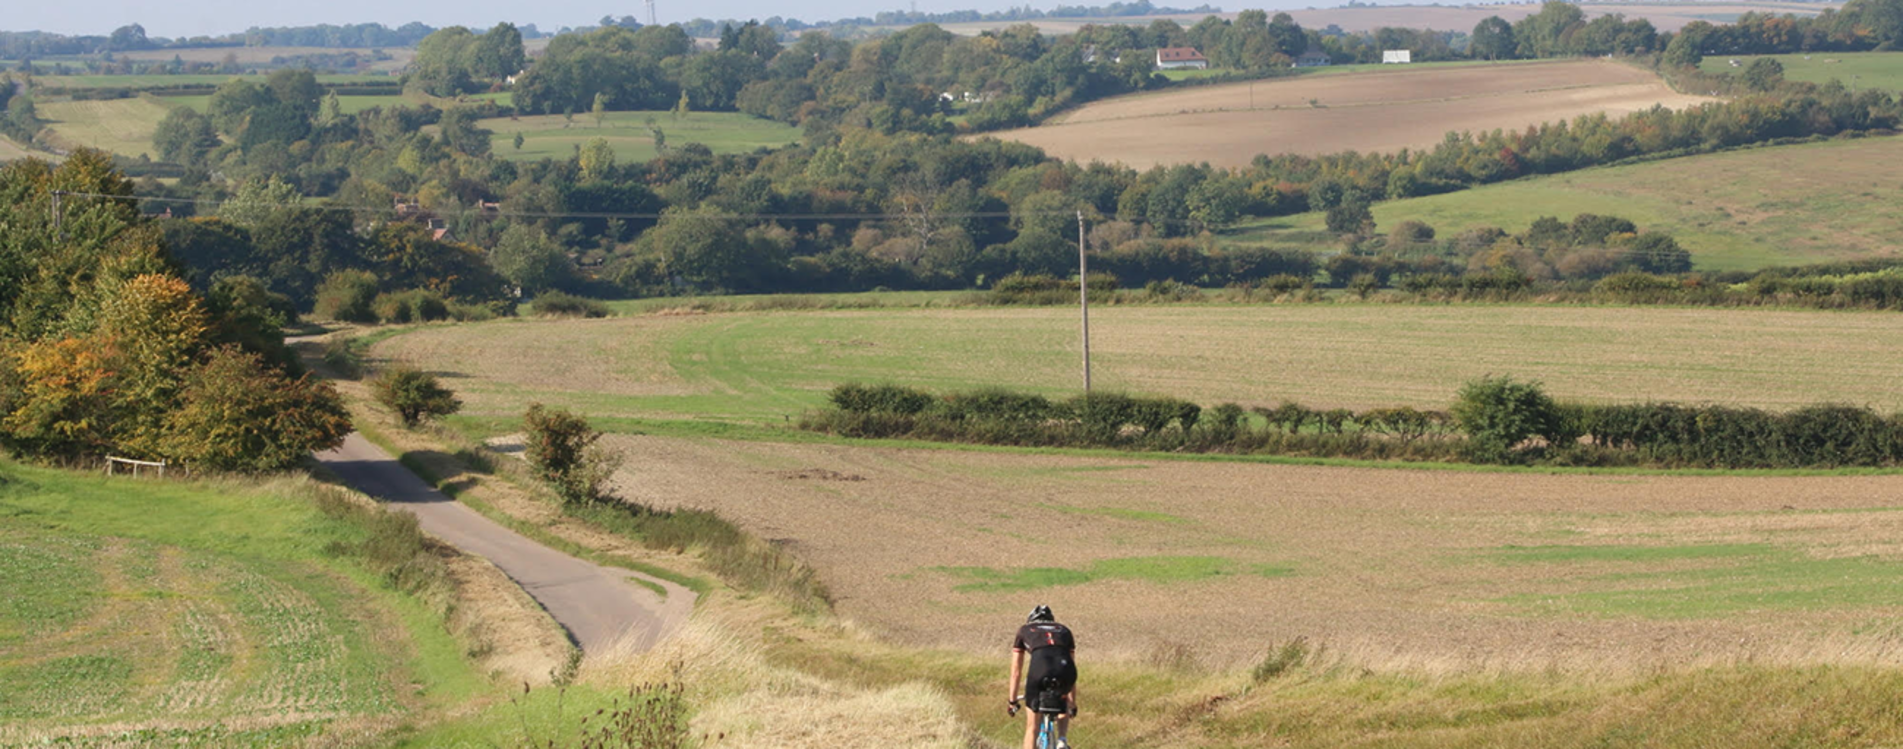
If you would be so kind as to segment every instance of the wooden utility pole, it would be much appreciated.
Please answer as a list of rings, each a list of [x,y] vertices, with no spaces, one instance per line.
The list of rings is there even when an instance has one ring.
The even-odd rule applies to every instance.
[[[51,194],[52,204],[52,225],[55,242],[59,236],[61,224],[61,201],[64,191],[58,190],[54,190]]]
[[[1091,387],[1090,341],[1089,329],[1087,263],[1084,219],[1080,209],[1077,213],[1079,232],[1079,275],[1082,350],[1083,366],[1083,383],[1085,395],[1089,394]]]

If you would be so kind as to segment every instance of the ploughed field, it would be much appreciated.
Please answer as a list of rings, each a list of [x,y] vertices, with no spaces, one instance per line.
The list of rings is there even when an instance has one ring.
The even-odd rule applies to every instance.
[[[1903,663],[1893,579],[1903,572],[1903,476],[1792,477],[1575,475],[1351,468],[941,450],[614,436],[607,443],[629,457],[616,482],[622,496],[653,505],[712,508],[817,566],[842,614],[895,641],[1002,654],[1011,624],[1035,603],[1047,603],[1079,631],[1085,662],[1119,659],[1165,662],[1187,659],[1225,668],[1247,666],[1279,643],[1301,636],[1348,663],[1372,668],[1464,672],[1490,668],[1641,672],[1649,669],[1738,663]]]
[[[1054,156],[1081,161],[1121,162],[1140,169],[1160,164],[1207,162],[1220,166],[1246,166],[1257,154],[1325,154],[1349,150],[1384,152],[1431,147],[1453,131],[1511,130],[1601,112],[1616,116],[1661,105],[1677,109],[1711,100],[1677,93],[1651,72],[1602,59],[1385,69],[1332,75],[1316,75],[1123,96],[1091,103],[1042,125],[990,134],[1041,147]]]
[[[1492,373],[1539,380],[1558,398],[1607,402],[1661,400],[1786,408],[1822,402],[1864,404],[1886,411],[1903,408],[1903,353],[1893,343],[1903,337],[1903,316],[1880,313],[1738,309],[1452,305],[1315,304],[1311,305],[1201,305],[1100,307],[1092,311],[1093,380],[1098,388],[1188,398],[1208,406],[1231,400],[1251,407],[1291,399],[1314,407],[1446,407],[1463,382]],[[843,382],[888,382],[943,390],[998,386],[1069,396],[1080,384],[1076,309],[972,307],[643,316],[587,320],[528,319],[469,325],[422,327],[380,342],[372,353],[449,374],[471,417],[513,420],[535,401],[575,408],[596,419],[629,418],[759,420],[777,423],[823,404],[828,389]]]

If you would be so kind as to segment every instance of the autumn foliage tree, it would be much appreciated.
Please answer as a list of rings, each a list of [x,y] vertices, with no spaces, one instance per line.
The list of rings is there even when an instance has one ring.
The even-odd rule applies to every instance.
[[[19,455],[74,460],[105,454],[172,460],[213,470],[264,470],[287,467],[311,451],[337,445],[349,430],[349,421],[330,385],[296,377],[259,353],[282,349],[277,329],[232,316],[257,314],[251,305],[226,303],[210,306],[176,272],[161,235],[131,205],[131,184],[113,170],[105,154],[81,150],[57,167],[29,159],[0,168],[0,299],[0,444]],[[54,191],[65,192],[55,215]]]

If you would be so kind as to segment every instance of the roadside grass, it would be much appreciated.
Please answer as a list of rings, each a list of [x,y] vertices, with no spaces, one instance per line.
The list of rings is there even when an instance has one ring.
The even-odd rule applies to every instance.
[[[1821,84],[1834,80],[1840,81],[1846,88],[1903,90],[1903,52],[1815,52],[1809,53],[1766,55],[1706,55],[1699,66],[1704,73],[1740,75],[1751,63],[1761,57],[1773,59],[1782,64],[1784,77],[1788,80]],[[1735,59],[1739,64],[1734,68],[1729,62]]]
[[[255,738],[300,734],[339,720],[380,719],[463,701],[487,687],[430,603],[398,592],[338,550],[364,540],[364,528],[320,511],[306,482],[144,481],[0,464],[0,587],[9,591],[0,614],[0,715],[0,740],[160,729],[190,736],[225,736],[221,723],[246,727],[230,736]]]
[[[481,120],[476,125],[494,131],[492,153],[511,160],[568,159],[582,146],[596,138],[604,138],[613,149],[617,160],[623,163],[645,162],[658,156],[646,121],[650,119],[664,132],[667,147],[676,148],[693,142],[708,146],[715,154],[748,153],[760,148],[774,148],[798,141],[801,131],[791,126],[740,113],[692,112],[678,118],[666,111],[628,111],[608,113],[599,128],[591,113],[576,113],[572,121],[559,114]],[[517,150],[512,142],[517,132],[524,136],[524,146]]]
[[[1383,303],[1251,306],[1107,307],[1093,313],[1093,380],[1099,390],[1178,396],[1209,406],[1226,401],[1267,406],[1289,399],[1312,407],[1446,407],[1462,383],[1492,373],[1541,381],[1555,398],[1600,402],[1669,401],[1788,408],[1824,402],[1862,403],[1883,411],[1903,407],[1892,384],[1903,377],[1903,357],[1884,343],[1903,333],[1903,319],[1891,314],[1814,311],[1504,305],[1410,306],[1403,315]],[[854,310],[628,317],[588,321],[530,320],[415,328],[373,345],[373,353],[453,375],[466,409],[453,423],[477,429],[517,416],[534,401],[576,409],[606,428],[621,429],[643,420],[725,421],[759,426],[784,423],[823,404],[831,387],[844,382],[893,383],[945,392],[995,385],[1061,398],[1077,392],[1078,356],[1074,311],[1060,307]],[[547,362],[563,362],[561,376],[549,377]]]
[[[1581,212],[1615,216],[1633,220],[1643,230],[1668,232],[1692,253],[1695,266],[1703,270],[1754,269],[1774,265],[1794,265],[1896,253],[1892,238],[1903,229],[1903,215],[1891,209],[1901,184],[1886,166],[1903,159],[1903,137],[1874,137],[1807,144],[1753,148],[1530,178],[1439,195],[1378,203],[1372,208],[1378,230],[1409,220],[1423,221],[1445,238],[1485,225],[1521,233],[1541,215],[1568,221]],[[1248,221],[1223,233],[1221,241],[1240,245],[1317,250],[1336,246],[1324,230],[1320,213]]]

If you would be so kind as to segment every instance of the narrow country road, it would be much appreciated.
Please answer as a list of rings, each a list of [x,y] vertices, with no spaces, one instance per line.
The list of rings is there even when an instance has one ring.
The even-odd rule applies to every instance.
[[[353,431],[340,448],[319,453],[315,457],[355,489],[417,516],[421,529],[464,552],[486,558],[517,583],[563,626],[585,655],[599,653],[631,634],[634,646],[644,651],[687,621],[696,595],[683,586],[623,569],[600,566],[548,548],[493,521],[434,489],[381,449]],[[629,579],[649,580],[668,590],[665,598]]]

